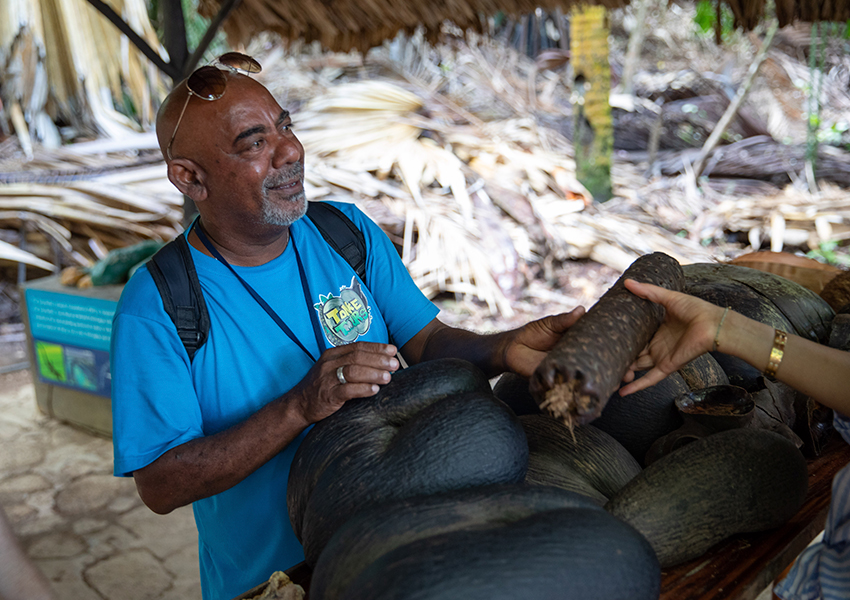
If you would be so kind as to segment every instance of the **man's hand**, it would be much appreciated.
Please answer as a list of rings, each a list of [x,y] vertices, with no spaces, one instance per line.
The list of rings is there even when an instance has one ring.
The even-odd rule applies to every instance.
[[[300,435],[306,427],[323,419],[336,411],[349,399],[372,396],[391,379],[391,373],[399,368],[395,347],[387,344],[359,342],[326,351],[296,387],[271,402],[243,421],[215,434],[194,439],[172,448],[148,465],[133,473],[140,495],[147,506],[159,514],[165,514],[176,508],[230,489],[263,465]],[[339,368],[345,383],[336,375]]]
[[[570,327],[572,327],[585,312],[584,307],[578,307],[570,312],[546,317],[529,323],[522,327],[511,332],[506,341],[503,352],[503,359],[506,369],[517,373],[525,377],[530,377],[546,355]]]
[[[305,426],[319,421],[334,413],[349,399],[371,397],[379,391],[381,385],[389,383],[391,376],[399,367],[399,363],[395,356],[398,350],[393,345],[368,342],[356,342],[348,345],[332,348],[324,352],[302,381],[291,391],[295,396],[298,409],[305,421]]]

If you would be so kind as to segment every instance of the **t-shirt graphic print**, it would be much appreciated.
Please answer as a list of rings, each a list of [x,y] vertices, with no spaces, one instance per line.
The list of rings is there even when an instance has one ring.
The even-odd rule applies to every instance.
[[[320,294],[318,303],[313,305],[318,314],[325,336],[329,343],[335,347],[351,343],[368,332],[372,321],[371,308],[359,282],[356,276],[352,278],[350,286],[341,286],[339,296],[334,296],[332,292],[325,296]]]

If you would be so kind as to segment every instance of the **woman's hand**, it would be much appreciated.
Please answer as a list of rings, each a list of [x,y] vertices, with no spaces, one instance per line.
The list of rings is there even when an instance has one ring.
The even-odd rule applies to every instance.
[[[664,288],[627,279],[624,283],[625,287],[638,296],[662,305],[666,311],[665,319],[647,346],[630,367],[623,380],[629,384],[620,389],[620,395],[624,396],[654,385],[698,356],[713,349],[715,337],[725,309],[690,295],[668,290]],[[634,371],[651,369],[642,377],[634,381]]]

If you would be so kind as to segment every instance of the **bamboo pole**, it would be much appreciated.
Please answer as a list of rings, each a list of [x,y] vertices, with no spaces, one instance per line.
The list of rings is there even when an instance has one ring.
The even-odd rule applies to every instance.
[[[719,142],[723,134],[736,115],[748,92],[762,63],[766,56],[778,27],[778,22],[774,19],[767,33],[763,44],[752,64],[751,64],[744,82],[738,89],[735,96],[703,146],[701,151],[693,165],[693,180],[698,180],[704,169],[708,155],[712,152]]]

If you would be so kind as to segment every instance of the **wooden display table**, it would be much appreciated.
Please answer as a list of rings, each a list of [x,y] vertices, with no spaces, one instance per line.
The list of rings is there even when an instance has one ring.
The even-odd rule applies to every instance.
[[[795,516],[781,527],[756,534],[736,535],[720,543],[698,559],[663,571],[660,600],[754,600],[796,557],[823,529],[830,501],[832,479],[839,470],[850,463],[850,447],[836,434],[826,446],[821,456],[809,462],[809,488],[804,504]],[[285,571],[292,581],[302,586],[309,593],[311,570],[302,562]],[[261,592],[267,584],[263,584],[234,600],[251,598]]]

